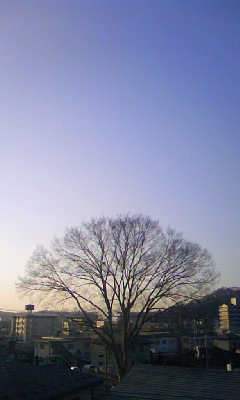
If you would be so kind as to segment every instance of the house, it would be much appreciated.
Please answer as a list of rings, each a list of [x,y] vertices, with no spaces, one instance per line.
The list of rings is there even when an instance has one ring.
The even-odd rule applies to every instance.
[[[106,372],[109,374],[116,375],[117,373],[115,361],[111,352],[106,348],[105,344],[98,339],[93,339],[91,342],[91,362],[98,370],[102,372]],[[134,365],[140,363],[150,363],[150,345],[149,341],[144,338],[139,337],[136,341],[132,346],[128,355],[128,367],[130,368]]]
[[[75,400],[92,400],[100,397],[100,395],[103,391],[103,383],[104,379],[95,375],[85,374],[77,370],[72,370],[59,366],[52,365],[39,367],[24,364],[12,363],[0,365],[0,375],[1,379],[0,392],[0,400]]]
[[[140,337],[142,338],[144,337],[146,341],[150,344],[150,349],[151,353],[156,354],[174,354],[178,352],[178,341],[176,337],[169,332],[141,332]]]
[[[89,338],[65,337],[60,338],[58,337],[44,337],[34,341],[34,356],[35,364],[42,365],[56,364],[59,365],[72,366],[76,365],[81,366],[91,361],[91,351],[90,340]]]
[[[240,396],[240,372],[214,369],[198,369],[178,367],[145,365],[135,365],[125,377],[120,384],[116,386],[106,398],[108,400],[150,400],[239,400]]]
[[[223,350],[228,351],[235,353],[240,353],[240,335],[228,334],[224,335],[218,336],[217,337],[213,337],[213,346],[215,346]]]

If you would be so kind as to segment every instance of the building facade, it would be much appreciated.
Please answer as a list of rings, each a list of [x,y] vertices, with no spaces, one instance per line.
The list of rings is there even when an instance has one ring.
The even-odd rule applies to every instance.
[[[61,330],[61,326],[59,324],[59,319],[57,315],[49,314],[51,315],[43,314],[32,314],[33,306],[29,310],[29,304],[26,308],[26,313],[18,314],[12,316],[11,325],[11,335],[15,340],[28,343],[34,340],[43,336],[57,336]]]
[[[220,328],[220,332],[224,334],[227,333],[236,333],[234,334],[240,333],[240,307],[237,303],[237,302],[236,298],[231,298],[231,300],[230,304],[224,304],[220,306],[219,307],[219,316]]]
[[[41,338],[34,341],[34,359],[36,365],[49,365],[56,364],[54,365],[73,366],[82,366],[85,364],[90,363],[91,359],[91,347],[89,338],[70,338],[46,337]]]

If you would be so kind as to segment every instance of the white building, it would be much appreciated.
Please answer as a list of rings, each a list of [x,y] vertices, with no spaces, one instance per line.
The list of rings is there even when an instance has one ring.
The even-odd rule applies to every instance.
[[[79,365],[79,366],[90,362],[91,358],[91,353],[90,338],[69,338],[48,337],[44,337],[34,341],[34,357],[36,365],[48,365],[53,364],[69,366]]]
[[[178,349],[178,341],[176,337],[174,336],[163,334],[156,333],[155,335],[149,336],[148,340],[150,341],[150,350],[152,353],[159,354],[170,354],[177,353]]]

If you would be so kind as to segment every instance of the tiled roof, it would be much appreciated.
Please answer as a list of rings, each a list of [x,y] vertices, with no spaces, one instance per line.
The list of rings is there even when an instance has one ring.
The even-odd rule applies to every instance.
[[[83,373],[77,370],[70,370],[64,367],[51,365],[47,366],[35,366],[24,364],[9,363],[11,364],[0,365],[0,400],[50,400],[59,399],[64,395],[71,393],[77,392],[86,388],[99,385],[103,382],[103,379],[93,375]]]
[[[189,368],[149,365],[137,365],[129,372],[120,384],[113,389],[107,400],[199,400],[240,400],[240,372],[234,371],[230,372],[223,370],[219,370],[213,369],[205,370]]]

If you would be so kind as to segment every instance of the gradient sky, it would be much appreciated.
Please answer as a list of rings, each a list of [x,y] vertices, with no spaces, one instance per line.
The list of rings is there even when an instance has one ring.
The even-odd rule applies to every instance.
[[[26,263],[38,243],[47,247],[54,236],[63,236],[65,228],[102,215],[109,216],[128,212],[146,214],[159,221],[164,228],[170,226],[184,233],[185,237],[206,247],[213,256],[221,276],[220,286],[240,286],[240,40],[240,2],[229,0],[157,0],[110,0],[58,0],[1,0],[0,5],[0,169],[0,218],[1,222],[0,241],[0,308],[21,310],[30,299],[18,299],[14,288],[18,275],[23,275]]]

